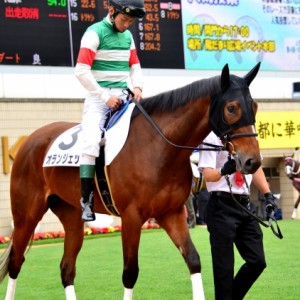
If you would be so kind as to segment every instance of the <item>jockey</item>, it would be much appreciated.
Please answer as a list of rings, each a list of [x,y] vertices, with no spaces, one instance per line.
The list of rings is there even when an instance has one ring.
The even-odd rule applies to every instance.
[[[141,18],[145,15],[144,0],[108,0],[108,15],[103,20],[88,27],[82,38],[79,52],[75,69],[75,76],[87,92],[84,104],[82,123],[82,147],[80,161],[80,167],[81,189],[82,197],[80,201],[82,208],[82,221],[91,221],[95,220],[95,215],[93,209],[93,205],[94,199],[93,195],[94,187],[95,165],[96,159],[99,155],[102,130],[105,122],[105,114],[108,108],[114,110],[118,109],[121,102],[122,90],[127,87],[127,83],[130,78],[134,95],[136,100],[142,99],[143,78],[140,64],[132,35],[128,28],[136,18]]]

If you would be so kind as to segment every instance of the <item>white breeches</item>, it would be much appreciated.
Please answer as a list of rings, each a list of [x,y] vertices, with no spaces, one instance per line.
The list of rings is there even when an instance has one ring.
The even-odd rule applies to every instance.
[[[105,123],[106,117],[105,115],[108,109],[107,105],[92,94],[88,94],[85,100],[84,104],[82,120],[82,141],[81,139],[82,151],[81,149],[82,154],[86,154],[91,156],[98,157],[99,155],[100,148],[99,144],[101,140],[101,134]],[[110,95],[117,95],[123,98],[122,89],[107,89]]]

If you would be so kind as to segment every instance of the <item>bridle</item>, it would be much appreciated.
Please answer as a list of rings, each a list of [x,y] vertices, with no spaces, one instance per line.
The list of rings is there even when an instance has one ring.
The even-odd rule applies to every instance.
[[[230,141],[235,138],[246,137],[256,137],[259,135],[256,133],[240,133],[232,134],[228,133],[228,134],[224,136],[224,138],[226,141]]]
[[[235,138],[246,137],[256,137],[259,135],[256,133],[238,133],[234,134],[228,133],[222,139],[223,142],[225,146],[224,146],[227,151],[231,153],[232,156],[236,158],[236,161],[238,161],[237,158],[237,153],[236,153],[234,145],[230,142]],[[228,150],[230,150],[229,146],[230,148],[231,146],[231,151]]]

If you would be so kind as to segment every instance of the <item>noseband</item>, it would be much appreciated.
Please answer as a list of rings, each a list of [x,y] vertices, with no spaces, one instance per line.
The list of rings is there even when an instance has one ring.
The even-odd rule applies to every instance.
[[[233,134],[229,133],[220,139],[224,140],[223,141],[225,145],[225,150],[226,150],[231,153],[234,156],[236,156],[235,148],[233,144],[231,142],[234,138],[247,137],[256,137],[259,135],[256,133],[239,133]],[[232,150],[231,152],[229,151],[230,146]]]
[[[256,133],[241,133],[231,134],[229,133],[225,135],[223,139],[224,139],[225,142],[228,142],[235,138],[246,137],[256,137],[259,135]]]

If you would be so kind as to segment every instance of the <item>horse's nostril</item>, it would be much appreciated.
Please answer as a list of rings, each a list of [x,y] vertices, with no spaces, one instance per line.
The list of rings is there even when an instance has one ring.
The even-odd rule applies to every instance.
[[[255,159],[248,159],[245,163],[244,168],[245,166],[245,170],[249,173],[253,173],[259,168],[261,164],[260,161],[259,161]]]
[[[245,164],[245,167],[249,168],[253,167],[252,166],[253,159],[248,159]]]

